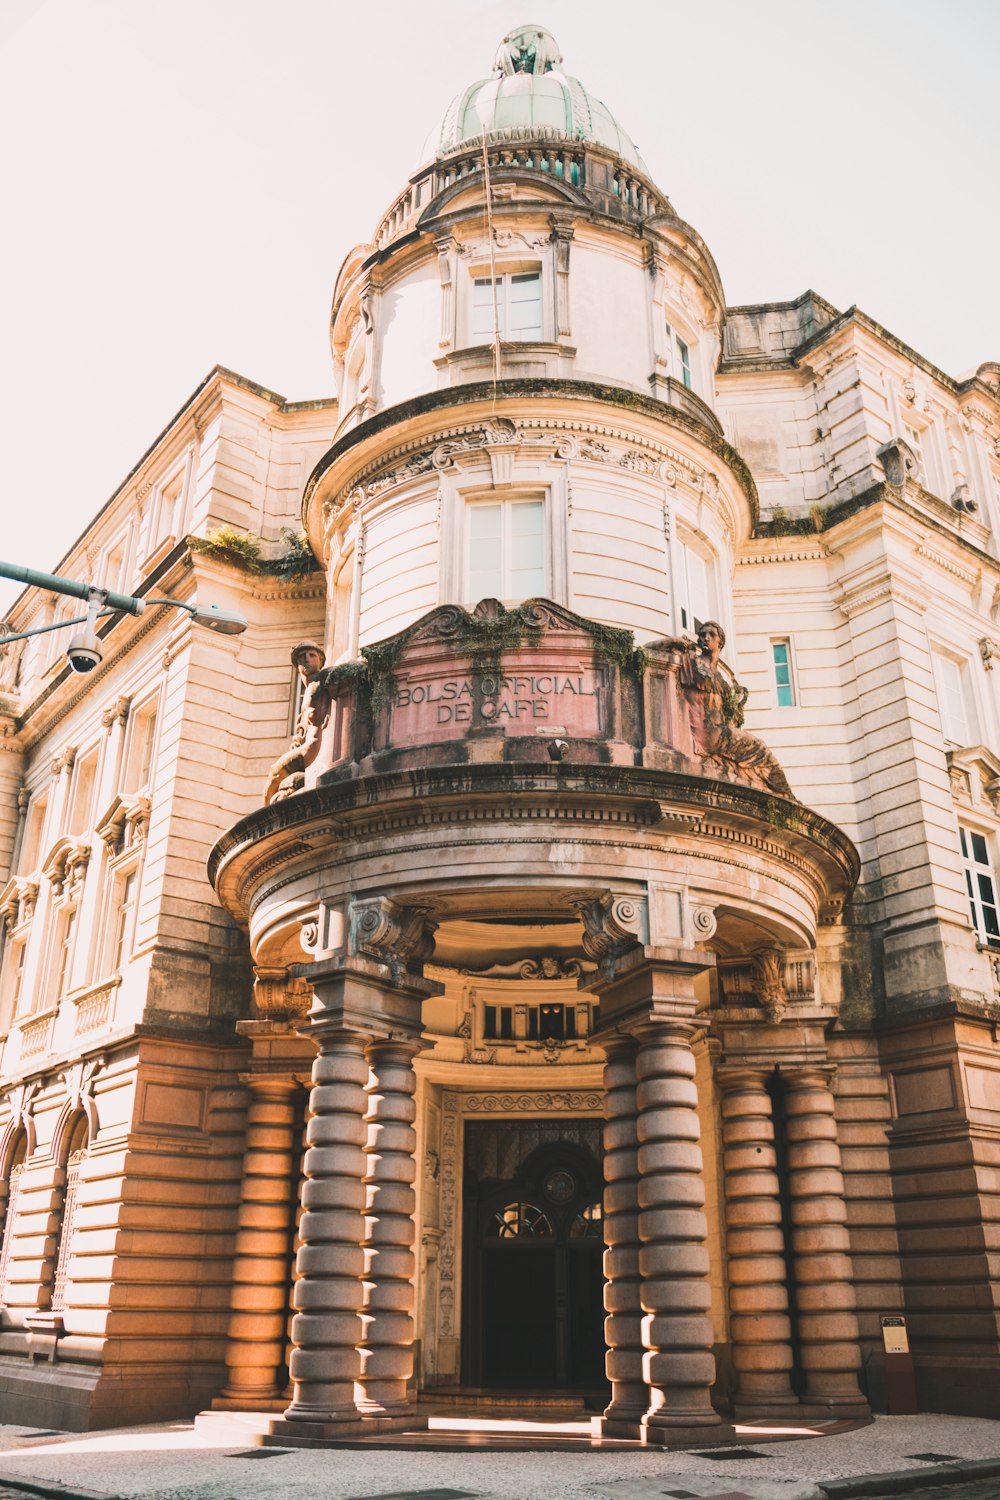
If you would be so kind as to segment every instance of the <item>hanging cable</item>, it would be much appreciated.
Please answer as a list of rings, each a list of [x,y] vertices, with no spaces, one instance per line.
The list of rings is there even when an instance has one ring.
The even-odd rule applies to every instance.
[[[501,377],[501,347],[498,304],[495,250],[495,234],[493,220],[492,187],[488,154],[488,135],[484,127],[482,139],[483,167],[486,213],[490,258],[490,270],[493,317],[493,402],[496,403],[498,382]]]

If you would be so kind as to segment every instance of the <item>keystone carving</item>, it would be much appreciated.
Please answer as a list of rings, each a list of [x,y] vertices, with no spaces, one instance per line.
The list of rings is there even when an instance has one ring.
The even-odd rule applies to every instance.
[[[788,1003],[788,996],[784,981],[786,957],[778,948],[764,949],[754,955],[754,974],[756,998],[771,1022],[779,1020]]]

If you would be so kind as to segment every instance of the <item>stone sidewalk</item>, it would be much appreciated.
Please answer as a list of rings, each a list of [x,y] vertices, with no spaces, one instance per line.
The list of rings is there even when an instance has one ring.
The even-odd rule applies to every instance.
[[[742,1428],[739,1446],[676,1452],[589,1450],[584,1423],[539,1421],[517,1435],[507,1424],[477,1421],[498,1437],[505,1433],[539,1444],[539,1451],[352,1449],[285,1450],[237,1444],[185,1422],[78,1435],[56,1435],[25,1428],[0,1428],[0,1489],[25,1482],[26,1492],[51,1496],[140,1497],[147,1500],[287,1500],[461,1500],[710,1500],[846,1500],[852,1495],[900,1492],[962,1476],[982,1477],[993,1460],[1000,1497],[1000,1422],[922,1414],[910,1417],[880,1417],[870,1425],[831,1436],[800,1437],[787,1441],[761,1441],[761,1429]],[[545,1451],[545,1445],[560,1437],[553,1427],[574,1428],[582,1446],[574,1451]],[[908,1476],[876,1483],[867,1476],[900,1474]]]

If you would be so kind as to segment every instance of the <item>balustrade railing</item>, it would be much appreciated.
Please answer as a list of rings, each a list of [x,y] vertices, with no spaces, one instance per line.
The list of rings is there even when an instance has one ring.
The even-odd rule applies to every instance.
[[[538,171],[604,198],[606,208],[612,208],[615,200],[632,215],[642,218],[664,210],[669,205],[641,174],[627,168],[614,153],[593,145],[558,136],[547,139],[533,135],[527,138],[492,137],[486,151],[491,177],[513,170]],[[450,153],[413,180],[388,211],[374,238],[378,250],[412,230],[424,208],[434,197],[459,182],[483,174],[483,146],[478,142],[463,150]]]

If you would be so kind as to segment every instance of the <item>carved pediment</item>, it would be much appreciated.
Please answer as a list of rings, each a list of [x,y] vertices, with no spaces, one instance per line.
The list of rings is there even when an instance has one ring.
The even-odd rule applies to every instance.
[[[38,893],[38,883],[25,877],[13,876],[0,891],[0,915],[7,925],[8,932],[27,924],[33,915]]]
[[[63,837],[54,846],[43,864],[43,874],[51,881],[54,897],[58,899],[65,895],[71,897],[75,895],[81,882],[91,855],[91,846],[88,840]]]
[[[97,835],[105,842],[112,854],[119,854],[144,838],[150,810],[150,797],[139,792],[116,795],[104,814],[98,821],[96,828]]]
[[[987,746],[980,745],[947,751],[947,761],[953,797],[957,802],[973,808],[977,807],[990,808],[994,811],[1000,811],[1000,760]]]

